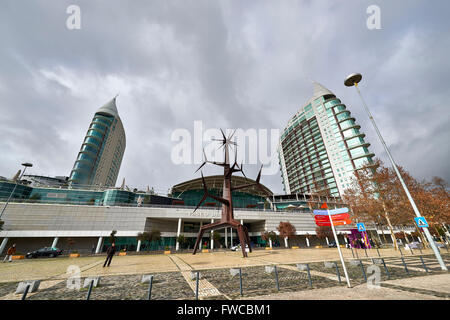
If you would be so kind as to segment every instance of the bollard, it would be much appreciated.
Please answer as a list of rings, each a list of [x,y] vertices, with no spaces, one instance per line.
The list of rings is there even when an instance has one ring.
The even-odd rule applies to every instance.
[[[401,257],[405,270],[408,275],[409,275],[409,271],[408,271],[406,263],[403,257]]]
[[[276,286],[278,292],[280,290],[279,285],[278,274],[277,267],[275,264],[274,268],[275,274]]]
[[[352,253],[352,257],[355,258],[353,250],[354,249],[350,246]]]
[[[339,269],[337,265],[337,263],[335,263],[335,266],[336,270],[339,283],[341,283],[341,279]]]
[[[359,259],[358,253],[358,249],[356,247],[355,250],[357,259]]]
[[[422,257],[421,255],[420,257],[421,261],[424,268],[426,272],[427,274],[428,272],[428,270],[426,266]]]
[[[93,287],[94,281],[95,280],[91,280],[91,281],[88,291],[87,295],[86,300],[89,300],[90,298],[91,292]]]
[[[364,267],[361,260],[360,259],[360,264],[362,271],[365,281],[366,282],[367,282],[367,278]]]
[[[381,257],[378,247],[376,247],[377,252],[379,257]]]
[[[198,300],[199,288],[199,273],[197,270],[196,283],[196,296],[195,294],[196,300]]]
[[[366,257],[368,257],[367,251],[365,247],[364,248],[364,249]]]
[[[242,270],[240,267],[239,269],[240,285],[240,295],[243,296],[243,292],[242,279]]]
[[[421,254],[423,254],[420,243],[418,246],[418,247]]]
[[[27,285],[23,294],[21,300],[25,300],[28,292],[31,286],[31,284],[27,284]]]
[[[151,300],[152,287],[153,279],[153,275],[150,276],[149,284],[148,295],[148,299],[146,300]]]
[[[383,258],[381,259],[387,275],[389,280],[390,278],[390,274]]]
[[[310,273],[310,269],[308,264],[306,264],[307,269],[307,273],[309,282],[311,288],[313,287],[312,282],[311,274]]]

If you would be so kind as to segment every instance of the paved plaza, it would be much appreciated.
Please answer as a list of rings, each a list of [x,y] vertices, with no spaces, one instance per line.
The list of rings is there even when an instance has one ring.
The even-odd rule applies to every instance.
[[[101,285],[93,291],[91,299],[146,299],[148,285],[139,283],[143,274],[154,274],[152,299],[195,299],[196,281],[191,278],[191,271],[202,273],[199,282],[199,299],[332,299],[336,297],[351,299],[450,299],[450,275],[441,271],[435,258],[430,250],[423,250],[421,261],[419,252],[404,251],[402,255],[393,249],[367,250],[353,250],[342,248],[352,288],[346,288],[344,274],[336,248],[310,249],[294,249],[254,250],[247,259],[242,257],[242,252],[222,251],[209,253],[147,254],[115,256],[109,268],[102,268],[106,256],[100,255],[73,258],[63,257],[42,259],[18,260],[11,263],[0,263],[0,299],[20,299],[21,295],[14,294],[18,282],[28,280],[41,280],[39,291],[28,294],[27,299],[85,299],[86,290],[67,290],[68,266],[78,266],[81,278],[96,276],[101,276]],[[378,252],[383,257],[388,271],[379,265],[382,275],[380,289],[367,290],[366,278],[365,269],[374,262],[373,258],[379,258]],[[243,295],[239,290],[239,276],[230,276],[230,268],[241,268],[243,276]],[[309,263],[312,286],[308,279],[307,273],[298,269],[296,263]],[[336,268],[327,268],[323,265],[325,261],[336,261]],[[267,272],[265,266],[277,266],[277,275]],[[362,260],[362,266],[350,265],[349,260]],[[450,254],[441,252],[448,266],[450,260]],[[422,259],[427,268],[423,267]],[[407,266],[406,270],[403,261]]]

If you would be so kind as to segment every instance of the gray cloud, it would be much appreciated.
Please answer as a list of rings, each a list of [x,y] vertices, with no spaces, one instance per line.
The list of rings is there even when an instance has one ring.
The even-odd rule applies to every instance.
[[[194,120],[202,120],[205,128],[283,128],[291,117],[312,95],[311,80],[316,80],[334,92],[351,110],[372,144],[370,149],[386,161],[385,155],[354,89],[343,86],[343,79],[351,72],[362,72],[361,90],[397,162],[420,179],[438,175],[450,181],[448,161],[449,114],[447,106],[450,69],[447,57],[450,43],[446,14],[450,6],[444,1],[428,5],[422,1],[202,1],[57,1],[50,6],[44,1],[3,1],[0,13],[0,145],[0,175],[12,176],[24,161],[34,162],[33,174],[68,175],[94,112],[118,92],[118,109],[126,130],[127,144],[118,183],[125,177],[128,185],[149,186],[164,192],[172,185],[195,177],[196,165],[175,165],[171,163],[171,133],[179,127],[192,131]],[[71,31],[66,28],[66,7],[71,4],[79,4],[82,14],[82,29]],[[382,30],[368,30],[366,8],[373,3],[381,7]],[[281,177],[277,175],[263,177],[263,182],[275,192],[282,192]],[[256,176],[258,165],[247,165],[249,177]],[[205,174],[220,173],[217,168],[206,168]]]

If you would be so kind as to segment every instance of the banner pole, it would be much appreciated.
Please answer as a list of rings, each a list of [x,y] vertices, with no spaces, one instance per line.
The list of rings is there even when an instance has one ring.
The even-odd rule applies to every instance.
[[[348,275],[347,271],[343,257],[340,247],[338,239],[331,216],[330,212],[327,205],[327,211],[332,229],[335,240],[339,254],[341,262],[342,263],[345,276],[348,287],[351,288],[351,286]]]

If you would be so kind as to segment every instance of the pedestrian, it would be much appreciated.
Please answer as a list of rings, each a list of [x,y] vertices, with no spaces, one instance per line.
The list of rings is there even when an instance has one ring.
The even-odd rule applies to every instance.
[[[111,243],[113,244],[107,249],[106,254],[107,252],[107,257],[103,266],[104,268],[105,266],[109,267],[113,256],[114,256],[115,252],[115,243]]]
[[[94,254],[95,252],[95,245],[93,245],[91,250],[91,254]]]
[[[373,240],[371,239],[369,240],[371,248],[374,248],[375,246],[375,244]]]
[[[7,262],[6,261],[9,257],[9,262],[12,262],[12,257],[16,252],[16,244],[13,244],[12,247],[11,247],[8,249],[4,259],[3,262]]]

